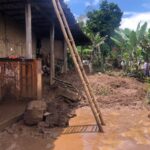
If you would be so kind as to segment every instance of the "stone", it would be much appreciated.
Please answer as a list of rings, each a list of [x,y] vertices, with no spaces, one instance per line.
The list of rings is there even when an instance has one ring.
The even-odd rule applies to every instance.
[[[15,134],[12,136],[16,139],[19,137],[18,134]]]
[[[43,120],[44,114],[45,113],[47,109],[47,105],[45,101],[42,101],[39,100],[35,101],[31,101],[28,105],[24,115],[24,120],[25,124],[30,126],[35,125],[36,125]]]
[[[52,148],[52,145],[51,144],[47,144],[46,149],[48,149]]]

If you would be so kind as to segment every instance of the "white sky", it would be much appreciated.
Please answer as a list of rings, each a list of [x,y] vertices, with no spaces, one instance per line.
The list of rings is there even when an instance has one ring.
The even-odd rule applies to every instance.
[[[123,28],[129,28],[134,30],[136,29],[139,22],[141,21],[141,23],[148,22],[148,26],[150,29],[150,12],[145,12],[141,13],[137,12],[139,13],[135,12],[125,12],[124,14],[125,18],[124,16],[121,23],[121,28],[125,29]]]

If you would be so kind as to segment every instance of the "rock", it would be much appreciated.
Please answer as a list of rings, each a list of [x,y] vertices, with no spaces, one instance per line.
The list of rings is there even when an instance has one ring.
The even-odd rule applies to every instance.
[[[103,74],[100,72],[98,72],[98,75],[101,76]]]
[[[41,101],[37,100],[38,101],[31,101],[28,105],[26,111],[24,115],[24,121],[26,125],[31,125],[29,126],[33,125],[36,125],[43,120],[44,113],[46,112],[47,106],[46,102],[45,101]]]
[[[47,144],[46,149],[48,149],[52,148],[52,145],[51,144]]]
[[[17,136],[19,135],[15,134],[12,136],[16,139],[19,137]]]

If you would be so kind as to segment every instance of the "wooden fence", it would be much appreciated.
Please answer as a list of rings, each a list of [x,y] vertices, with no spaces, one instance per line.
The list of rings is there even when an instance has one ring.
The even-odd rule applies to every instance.
[[[0,99],[2,100],[6,98],[25,99],[40,99],[42,94],[42,75],[41,60],[31,59],[32,60],[14,59],[0,59]]]

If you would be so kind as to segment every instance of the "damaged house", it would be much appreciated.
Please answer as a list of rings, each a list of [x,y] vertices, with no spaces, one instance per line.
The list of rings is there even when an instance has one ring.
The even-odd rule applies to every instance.
[[[52,0],[0,0],[0,103],[4,103],[5,99],[19,99],[19,100],[28,98],[29,99],[41,99],[42,95],[42,78],[43,80],[42,71],[42,66],[47,65],[49,68],[49,84],[53,85],[54,81],[56,68],[58,65],[61,70],[61,73],[67,73],[67,46],[65,41],[58,21],[51,1]],[[90,40],[84,34],[81,30],[74,17],[70,10],[64,2],[63,0],[60,0],[62,7],[64,11],[72,33],[74,38],[77,45],[84,45],[90,43]],[[11,104],[9,101],[8,103],[10,106]]]

